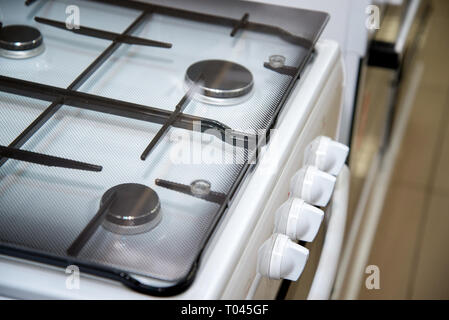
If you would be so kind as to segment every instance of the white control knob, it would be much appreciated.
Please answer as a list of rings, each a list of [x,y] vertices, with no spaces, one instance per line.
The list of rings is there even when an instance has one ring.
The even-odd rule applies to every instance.
[[[273,234],[269,239],[265,241],[258,251],[258,262],[257,269],[260,274],[271,279],[286,279],[296,281],[303,271],[309,255],[309,250],[291,241],[286,235],[280,234]]]
[[[305,150],[304,157],[304,165],[310,165],[314,166],[323,171],[336,176],[338,175],[342,168],[348,155],[349,147],[341,143],[337,142],[333,140],[328,137],[323,136],[319,136],[309,143]]]
[[[304,200],[297,198],[290,198],[278,208],[275,214],[275,225],[274,232],[284,234],[294,241],[298,240],[309,242],[313,241],[318,232],[324,216],[324,212],[318,208],[306,203]]]
[[[313,205],[324,207],[327,205],[332,195],[336,180],[335,177],[312,166],[307,166],[300,169],[292,178],[290,182],[290,196],[300,198]]]

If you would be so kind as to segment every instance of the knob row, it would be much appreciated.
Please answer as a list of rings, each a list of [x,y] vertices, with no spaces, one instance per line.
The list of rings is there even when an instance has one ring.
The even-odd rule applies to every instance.
[[[263,276],[273,279],[286,279],[296,281],[303,271],[309,255],[309,250],[293,241],[304,241],[309,242],[313,241],[318,232],[324,217],[324,212],[315,206],[324,207],[329,203],[335,186],[336,178],[343,166],[349,151],[348,147],[327,137],[321,136],[313,140],[305,149],[304,162],[304,167],[294,174],[290,182],[289,199],[279,207],[275,214],[275,220],[274,233],[260,248],[258,252],[258,272]]]

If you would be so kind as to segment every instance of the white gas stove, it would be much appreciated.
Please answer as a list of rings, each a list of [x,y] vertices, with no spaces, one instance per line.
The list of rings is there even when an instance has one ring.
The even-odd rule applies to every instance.
[[[22,1],[2,1],[0,8],[0,99],[1,103],[0,166],[0,295],[13,298],[142,298],[163,296],[200,299],[259,297],[275,297],[281,278],[298,279],[307,260],[308,250],[295,241],[313,241],[322,220],[319,207],[327,207],[337,175],[347,153],[345,147],[321,136],[336,137],[344,80],[338,45],[329,41],[316,42],[328,19],[325,13],[237,1],[35,1],[26,7]],[[289,206],[296,202],[298,212],[309,211],[315,214],[312,220],[299,216],[296,230],[290,226],[290,215],[275,222],[275,211],[286,201]],[[283,243],[294,252],[275,267]],[[283,275],[284,265],[290,256],[297,262],[290,273]],[[304,162],[305,148],[313,139],[316,145],[311,145]],[[312,165],[295,174],[305,164]]]

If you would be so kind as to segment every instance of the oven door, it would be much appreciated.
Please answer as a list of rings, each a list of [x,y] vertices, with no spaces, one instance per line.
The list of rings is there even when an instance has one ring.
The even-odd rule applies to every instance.
[[[430,4],[425,0],[408,0],[399,5],[386,5],[381,26],[371,42],[367,57],[361,61],[361,65],[359,77],[359,84],[352,128],[351,148],[349,160],[351,173],[351,191],[349,205],[349,222],[353,216],[361,207],[361,200],[362,190],[367,189],[367,177],[377,157],[382,158],[384,151],[389,144],[397,112],[397,102],[399,93],[407,90],[405,81],[402,81],[404,75],[413,63],[418,42],[426,22]]]
[[[386,188],[391,175],[392,148],[397,148],[401,138],[400,134],[410,106],[409,99],[403,99],[415,91],[419,75],[416,71],[416,51],[426,24],[429,11],[429,2],[424,0],[403,1],[402,6],[388,5],[379,31],[370,45],[369,55],[362,63],[357,105],[355,113],[349,162],[351,173],[351,189],[349,199],[347,230],[343,253],[332,298],[341,299],[356,299],[363,271],[376,228],[381,206],[372,207],[371,202],[376,201],[382,203],[382,198],[378,196],[380,185],[382,190]]]

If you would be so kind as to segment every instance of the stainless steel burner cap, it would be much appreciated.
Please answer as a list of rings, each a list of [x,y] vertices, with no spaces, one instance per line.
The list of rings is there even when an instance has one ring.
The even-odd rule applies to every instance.
[[[108,198],[114,194],[114,199],[107,210],[106,217],[103,223],[103,227],[114,233],[130,235],[146,232],[152,229],[161,221],[160,206],[159,198],[156,192],[152,189],[144,185],[129,183],[115,186],[108,190],[102,197],[101,204],[103,205]]]
[[[193,64],[187,69],[186,76],[186,81],[190,84],[197,82],[203,95],[215,98],[233,98],[243,96],[250,92],[253,86],[253,77],[250,71],[242,65],[233,62],[222,60],[204,60]]]
[[[33,27],[25,25],[11,25],[0,28],[0,56],[18,59],[29,58],[37,55],[43,52],[44,48],[42,35],[39,30]]]

